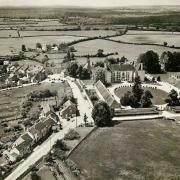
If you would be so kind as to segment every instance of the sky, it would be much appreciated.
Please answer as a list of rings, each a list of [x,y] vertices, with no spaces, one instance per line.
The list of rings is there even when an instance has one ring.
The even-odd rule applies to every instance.
[[[110,7],[123,6],[144,5],[180,5],[180,0],[0,0],[0,6],[58,6],[83,6],[102,7]]]

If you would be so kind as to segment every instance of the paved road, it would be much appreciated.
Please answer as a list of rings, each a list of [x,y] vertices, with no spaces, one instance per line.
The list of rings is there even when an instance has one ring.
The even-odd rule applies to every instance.
[[[91,108],[90,108],[88,103],[83,97],[79,89],[75,83],[68,80],[68,82],[72,89],[74,95],[78,100],[78,107],[80,111],[81,117],[78,117],[77,120],[77,124],[76,123],[76,121],[72,122],[68,122],[64,128],[60,132],[53,134],[43,143],[39,146],[35,148],[33,153],[23,162],[4,180],[14,180],[16,179],[26,171],[29,167],[30,166],[34,164],[42,157],[47,154],[58,139],[63,139],[64,135],[68,132],[68,130],[76,127],[76,125],[77,125],[84,124],[83,118],[85,112],[88,117],[88,121],[93,123],[93,119],[91,117]]]
[[[77,98],[78,104],[78,109],[80,110],[80,114],[81,116],[77,119],[81,119],[79,120],[83,121],[84,114],[86,113],[86,114],[88,118],[88,120],[87,118],[88,122],[94,122],[93,118],[91,116],[92,109],[88,101],[85,99],[84,98],[82,94],[76,84],[70,80],[67,80],[73,92],[74,97]]]

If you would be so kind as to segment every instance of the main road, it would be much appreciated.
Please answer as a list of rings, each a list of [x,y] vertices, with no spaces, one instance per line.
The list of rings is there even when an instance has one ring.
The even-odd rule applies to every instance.
[[[15,180],[23,174],[29,167],[33,165],[40,159],[45,155],[49,154],[48,153],[51,149],[58,139],[63,139],[65,134],[69,131],[68,130],[76,127],[76,125],[80,125],[80,124],[84,123],[84,122],[83,118],[85,113],[86,113],[89,122],[93,122],[93,120],[91,117],[91,109],[88,103],[84,98],[76,84],[72,81],[71,80],[67,80],[72,90],[74,97],[77,98],[78,106],[79,111],[81,116],[77,117],[77,121],[75,122],[68,122],[64,128],[63,129],[57,133],[53,133],[48,139],[39,146],[36,147],[30,156],[21,163],[9,176],[4,179],[7,180]]]

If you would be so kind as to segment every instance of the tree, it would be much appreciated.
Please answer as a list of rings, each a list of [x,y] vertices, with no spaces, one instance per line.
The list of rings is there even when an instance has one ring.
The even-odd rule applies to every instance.
[[[163,64],[164,66],[164,70],[167,71],[175,71],[178,66],[178,65],[175,59],[174,60],[174,56],[172,52],[168,51],[167,52],[163,52],[160,58],[162,66]]]
[[[159,81],[161,81],[161,77],[159,76],[157,77],[157,81],[161,82]]]
[[[26,52],[26,47],[23,43],[22,48],[23,53],[25,50]]]
[[[139,107],[142,95],[143,95],[143,89],[142,89],[140,77],[139,76],[135,78],[135,80],[134,84],[132,88],[132,92],[134,99],[133,97],[132,106],[135,107]]]
[[[103,68],[98,68],[95,72],[95,82],[99,81],[99,80],[104,84],[106,84],[105,71]]]
[[[126,93],[124,95],[121,99],[120,101],[123,106],[130,106],[134,108],[139,108],[140,106],[143,107],[150,107],[152,104],[151,100],[153,97],[150,91],[145,91],[145,93],[141,86],[141,82],[139,77],[136,77],[135,80],[134,84],[132,88],[132,92],[129,92],[129,91]]]
[[[47,62],[49,59],[48,55],[44,55],[44,59],[43,57],[42,62],[43,64]]]
[[[94,105],[94,107],[92,113],[92,118],[94,119],[96,126],[102,127],[109,126],[111,125],[112,121],[111,109],[110,108],[106,102],[102,101],[98,102]]]
[[[46,44],[47,51],[49,51],[53,48],[52,47],[49,43],[47,46]]]
[[[29,111],[27,115],[26,115],[29,120],[34,121],[39,119],[40,114],[40,110],[38,109],[34,109],[30,111]]]
[[[31,174],[31,180],[40,180],[41,179],[40,176],[39,177],[35,171],[32,171]]]
[[[100,57],[104,57],[104,53],[103,55],[104,51],[103,49],[98,49],[97,56]]]
[[[97,63],[93,66],[96,67],[100,67],[104,68],[104,62],[103,61],[100,61],[96,62]]]
[[[122,58],[121,56],[120,63],[122,63],[123,64],[129,60],[127,58],[123,56]]]
[[[146,108],[150,107],[151,105],[152,107],[152,101],[151,100],[153,97],[152,93],[149,91],[145,91],[145,92],[141,99],[141,107]]]
[[[74,129],[70,129],[67,134],[66,133],[64,139],[67,140],[72,140],[79,139],[80,138],[80,134],[75,130]]]
[[[127,93],[125,93],[123,97],[121,97],[120,103],[124,106],[131,106],[132,102],[132,94],[129,90]]]
[[[67,68],[67,73],[68,71],[69,76],[76,78],[77,76],[77,74],[78,64],[73,62],[74,63],[70,63]]]
[[[168,98],[164,101],[169,104],[167,105],[169,106],[179,106],[180,104],[180,98],[178,96],[177,90],[176,92],[173,88],[173,91],[172,89],[168,96]]]
[[[106,63],[111,64],[116,64],[117,63],[117,59],[116,59],[112,57],[108,58],[105,60]]]
[[[85,80],[90,79],[91,76],[88,70],[89,69],[83,68],[81,74],[80,73],[79,77],[81,80]]]
[[[68,49],[67,53],[66,58],[67,56],[67,61],[70,61],[71,59],[71,53]]]
[[[166,46],[169,44],[167,42],[163,42],[163,45]]]
[[[41,43],[36,43],[36,48],[41,49],[42,49],[42,47]]]
[[[161,72],[161,67],[159,62],[159,58],[158,54],[151,50],[152,51],[148,51],[145,53],[140,55],[138,59],[138,62],[143,63],[144,68],[146,72],[152,74],[156,74]]]

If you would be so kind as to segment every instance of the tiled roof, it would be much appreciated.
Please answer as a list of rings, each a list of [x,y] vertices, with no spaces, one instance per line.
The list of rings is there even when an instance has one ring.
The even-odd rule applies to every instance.
[[[34,126],[37,131],[40,131],[45,128],[45,124],[42,122],[37,122],[39,123],[35,124],[35,126]]]
[[[55,122],[52,118],[48,118],[43,122],[45,126],[46,127],[50,127],[55,124]]]
[[[96,83],[95,82],[95,86],[99,92],[102,96],[103,98],[110,107],[115,103],[117,104],[116,100],[114,98],[108,90],[100,80]]]
[[[77,106],[69,100],[65,102],[63,106],[65,108],[69,107],[70,106]]]
[[[33,135],[37,134],[38,132],[35,128],[34,126],[28,129],[28,131]]]
[[[28,142],[32,142],[33,140],[29,134],[27,133],[26,133],[21,136],[24,141]]]
[[[125,64],[121,65],[117,64],[112,64],[110,67],[111,71],[135,71],[135,67],[133,65],[129,64]]]
[[[29,142],[23,141],[25,142],[23,142],[17,146],[16,145],[16,149],[20,152],[24,152],[24,148],[25,150],[28,146],[29,148]]]

